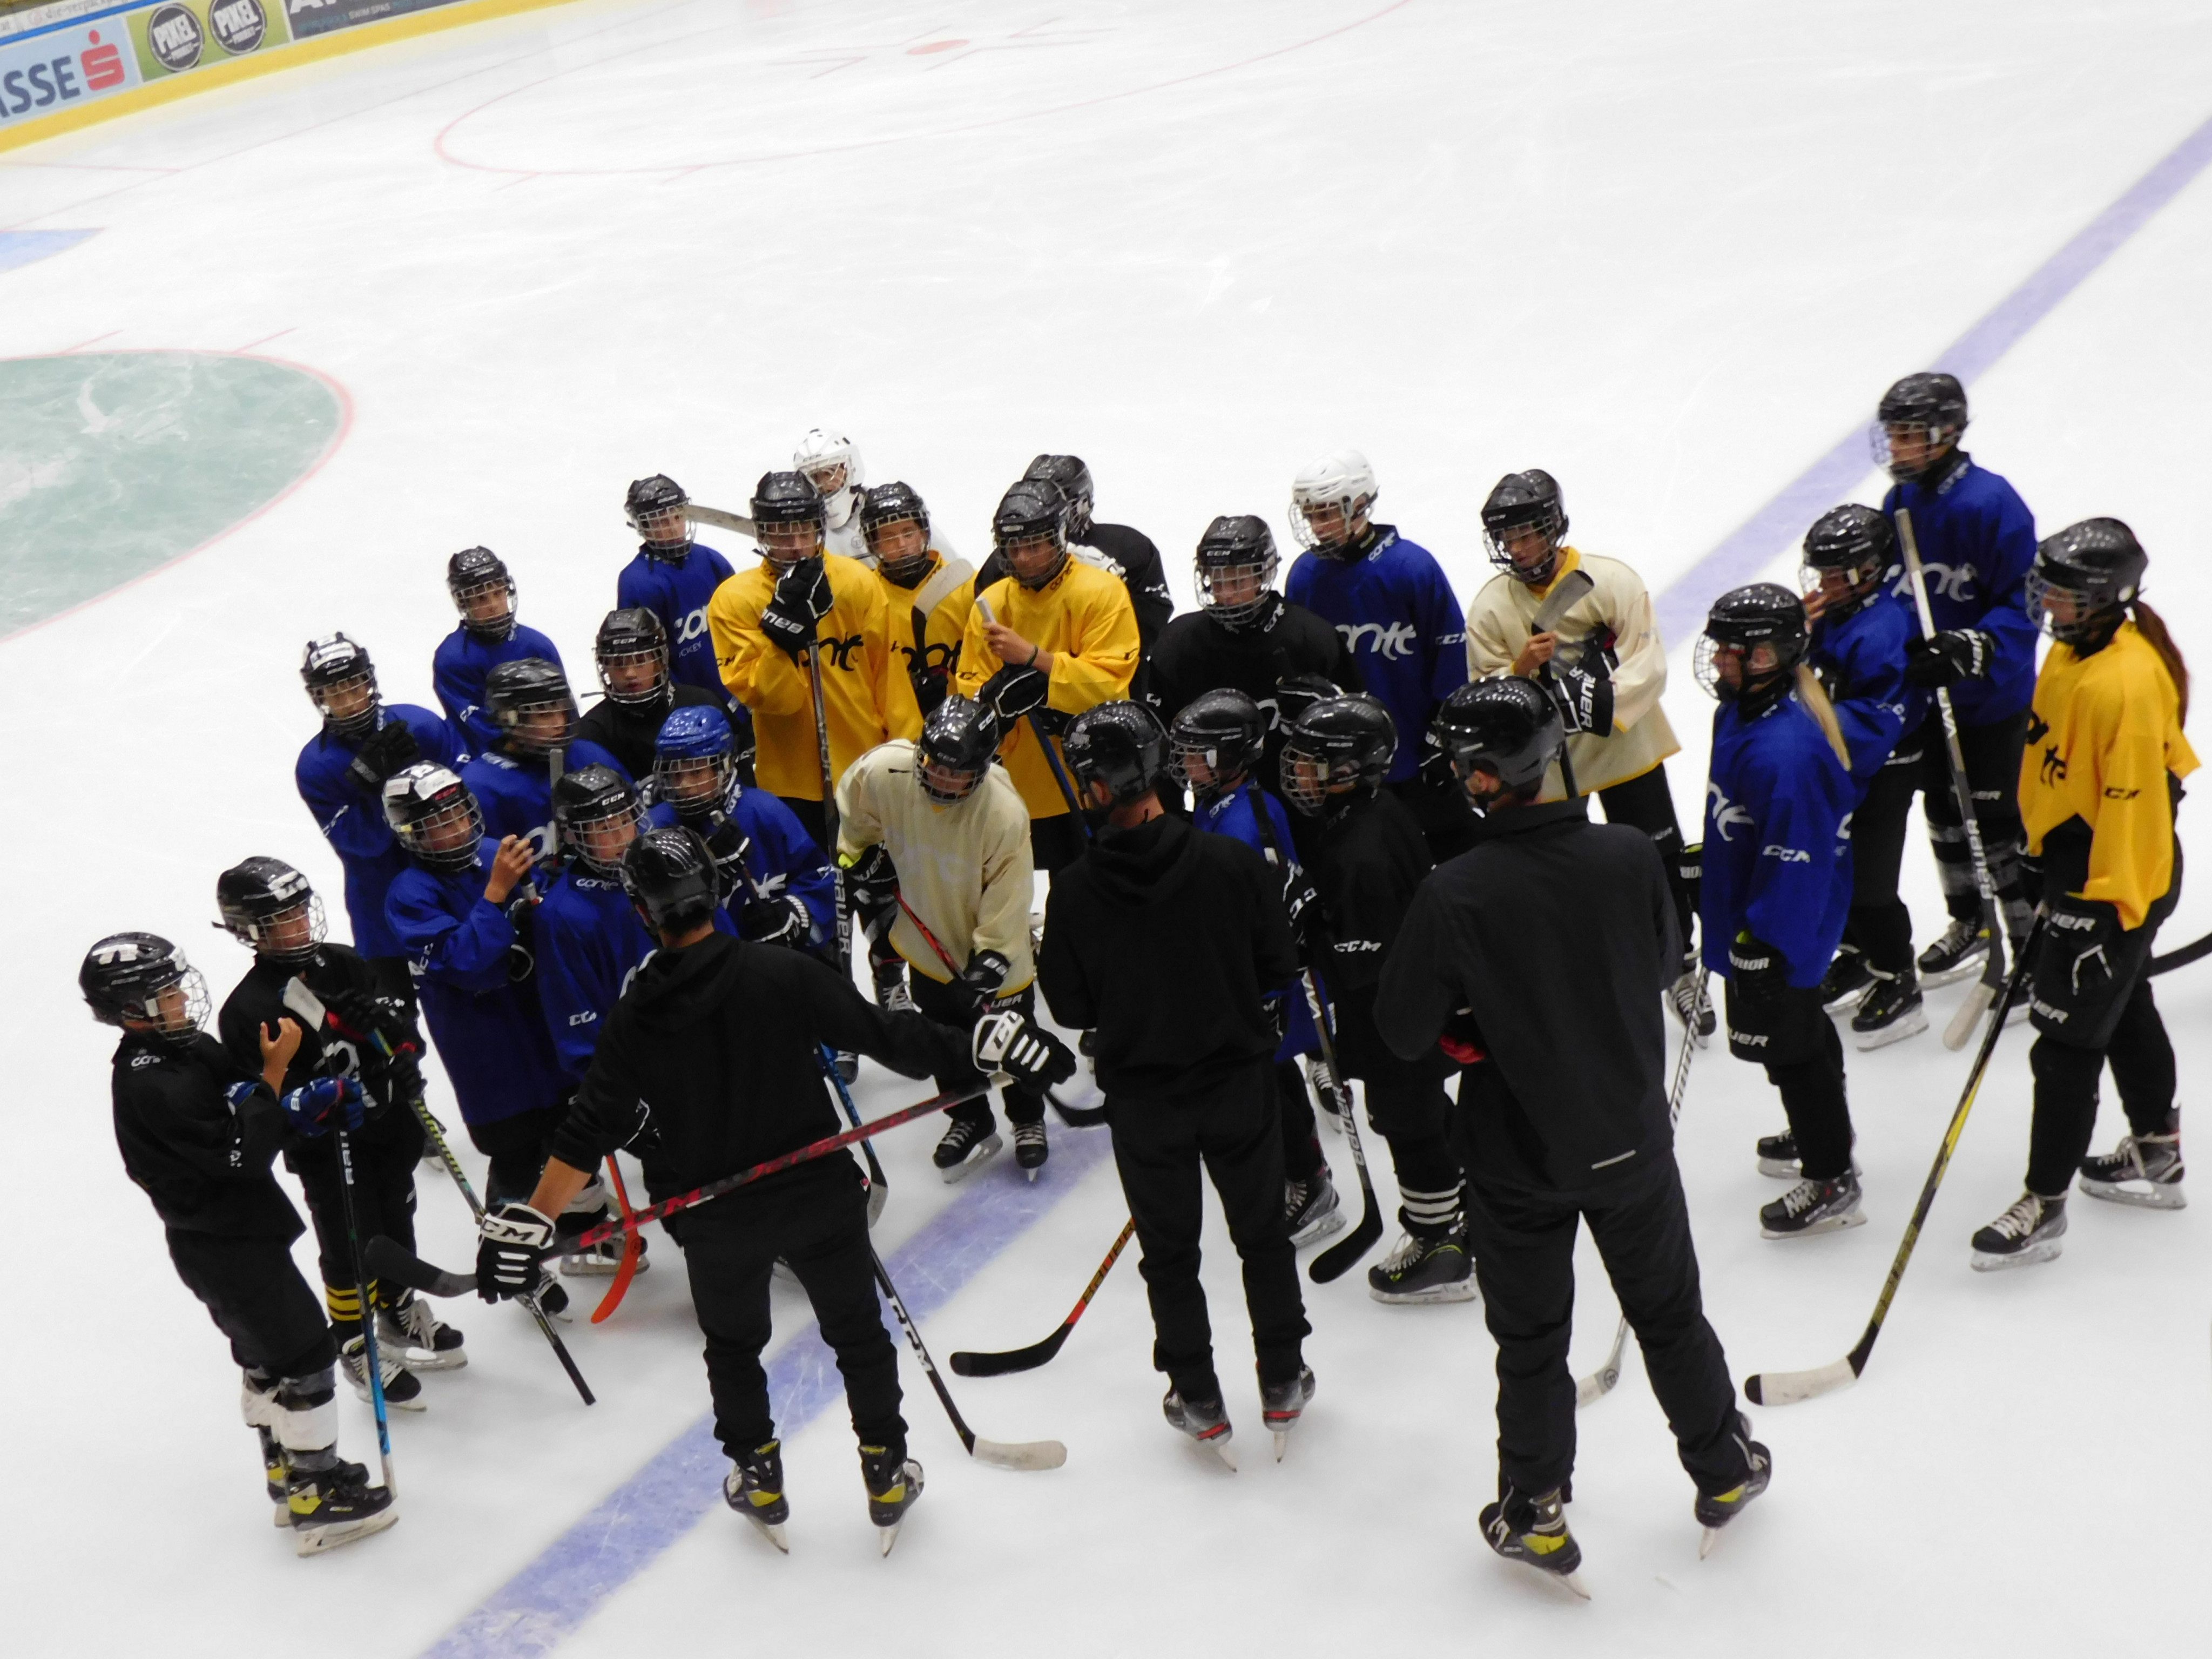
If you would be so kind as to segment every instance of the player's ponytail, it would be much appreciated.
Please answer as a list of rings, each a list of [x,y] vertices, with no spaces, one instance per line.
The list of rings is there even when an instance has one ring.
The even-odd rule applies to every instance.
[[[2173,683],[2179,699],[2179,720],[2185,725],[2190,702],[2190,678],[2186,665],[2163,618],[2148,604],[2137,599],[2130,606],[2139,631],[2157,653]]]
[[[1798,698],[1819,724],[1846,774],[1850,770],[1850,759],[1831,701],[1811,666],[1802,659],[1796,667],[1796,680]]]

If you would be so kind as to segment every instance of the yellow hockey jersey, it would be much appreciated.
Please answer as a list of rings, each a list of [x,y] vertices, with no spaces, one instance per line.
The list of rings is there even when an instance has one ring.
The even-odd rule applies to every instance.
[[[776,574],[765,560],[721,583],[708,603],[708,623],[722,682],[752,714],[757,740],[756,775],[760,787],[779,796],[818,801],[823,798],[809,670],[766,638],[758,620],[775,593]],[[889,738],[917,736],[921,717],[902,657],[895,647],[883,584],[875,574],[851,559],[830,552],[823,556],[833,603],[817,624],[833,781],[863,753]]]
[[[872,749],[848,770],[837,790],[839,817],[838,859],[847,864],[880,842],[898,872],[901,896],[958,967],[976,950],[996,950],[1011,963],[1003,988],[1008,994],[1030,984],[1034,975],[1029,925],[1035,884],[1028,811],[1005,768],[994,764],[965,800],[947,806],[930,799],[916,781],[915,744],[899,739]],[[890,935],[892,945],[915,971],[942,984],[956,975],[902,908],[896,912]]]
[[[966,561],[940,555],[933,545],[930,573],[912,588],[902,587],[876,572],[884,593],[893,641],[912,681],[918,684],[925,673],[949,683],[957,673],[967,623],[975,601],[975,570]]]
[[[1100,703],[1126,698],[1139,662],[1139,632],[1127,586],[1109,574],[1071,557],[1051,582],[1035,592],[1007,576],[980,593],[967,624],[954,690],[972,698],[1004,664],[988,642],[986,611],[1054,657],[1046,707],[1070,717]],[[1069,808],[1028,720],[1022,720],[1005,738],[999,753],[1034,819],[1066,815]]]
[[[2092,832],[2087,885],[2075,896],[2115,905],[2124,929],[2138,928],[2172,883],[2174,843],[2166,775],[2185,778],[2199,763],[2179,722],[2179,692],[2154,647],[2129,620],[2104,648],[2084,658],[2063,642],[2053,646],[2039,675],[2020,780],[2020,801],[2031,854],[2041,854],[2046,836],[2078,817]]]

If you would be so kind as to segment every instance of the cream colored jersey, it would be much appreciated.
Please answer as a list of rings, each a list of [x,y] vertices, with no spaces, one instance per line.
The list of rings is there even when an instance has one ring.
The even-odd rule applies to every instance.
[[[1587,555],[1563,547],[1552,583],[1540,589],[1500,573],[1477,592],[1467,610],[1467,647],[1471,678],[1504,678],[1531,636],[1535,617],[1553,584],[1577,568],[1592,578],[1593,588],[1568,609],[1556,629],[1562,661],[1574,650],[1604,652],[1613,687],[1613,730],[1605,737],[1571,732],[1566,744],[1578,790],[1585,794],[1637,778],[1680,749],[1659,701],[1668,678],[1666,659],[1648,591],[1631,567],[1611,558]],[[1548,774],[1541,799],[1556,801],[1565,794],[1557,767]]]
[[[837,854],[841,863],[857,860],[871,846],[884,845],[898,874],[901,896],[951,959],[951,968],[902,907],[889,933],[893,946],[915,971],[938,982],[949,982],[977,950],[996,951],[1011,963],[1003,988],[1008,994],[1031,983],[1035,971],[1028,929],[1035,880],[1028,809],[1005,766],[994,763],[966,799],[949,806],[932,800],[916,779],[915,744],[901,738],[866,752],[848,771],[836,790],[840,821]]]

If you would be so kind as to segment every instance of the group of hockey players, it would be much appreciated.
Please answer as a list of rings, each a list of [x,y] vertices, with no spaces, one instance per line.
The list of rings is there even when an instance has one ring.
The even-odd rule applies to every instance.
[[[337,1375],[404,1409],[467,1349],[421,1297],[363,1270],[362,1239],[413,1246],[414,1174],[428,1146],[461,1177],[424,1091],[425,1030],[486,1174],[477,1288],[558,1314],[562,1278],[647,1265],[607,1231],[625,1149],[659,1202],[836,1134],[861,1055],[952,1097],[933,1164],[957,1182],[1004,1151],[1032,1181],[1048,1162],[1046,1107],[1081,1069],[1042,1012],[1090,1059],[1139,1249],[1171,1425],[1217,1449],[1232,1433],[1199,1275],[1201,1169],[1215,1185],[1242,1267],[1265,1421],[1280,1444],[1315,1393],[1296,1250],[1346,1225],[1316,1125],[1357,1136],[1352,1085],[1396,1175],[1402,1237],[1367,1273],[1382,1303],[1481,1301],[1498,1347],[1499,1488],[1481,1523],[1498,1553],[1571,1577],[1572,1245],[1589,1223],[1711,1528],[1738,1515],[1770,1478],[1703,1309],[1664,1078],[1667,1015],[1704,1047],[1719,976],[1731,1051],[1765,1067],[1787,1121],[1756,1152],[1790,1187],[1759,1212],[1765,1237],[1804,1238],[1864,1220],[1838,1015],[1863,1049],[1924,1031],[1923,990],[2031,951],[1991,1018],[2033,1021],[2034,1122],[2023,1197],[1972,1239],[1978,1267],[2057,1255],[2069,1189],[2163,1207],[2183,1202],[2173,1057],[2145,976],[2154,937],[2178,897],[2187,672],[2142,589],[2148,557],[2124,523],[2094,518],[2042,541],[2012,486],[1968,457],[1959,382],[1921,373],[1883,396],[1873,433],[1893,483],[1881,507],[1838,506],[1805,534],[1802,590],[1762,581],[1721,595],[1696,646],[1697,678],[1717,701],[1701,842],[1682,836],[1669,777],[1665,649],[1637,574],[1571,544],[1560,485],[1535,469],[1503,477],[1480,513],[1492,574],[1464,612],[1435,556],[1384,522],[1367,460],[1344,450],[1296,475],[1288,577],[1261,517],[1217,517],[1195,546],[1196,611],[1176,617],[1152,542],[1095,517],[1085,463],[1043,454],[1002,496],[980,570],[957,556],[908,483],[866,484],[853,444],[817,430],[737,515],[700,507],[665,476],[632,484],[625,513],[641,541],[593,644],[600,700],[585,714],[553,641],[519,621],[514,576],[482,546],[447,564],[459,623],[432,662],[440,712],[384,700],[368,649],[343,633],[309,643],[300,672],[322,724],[298,758],[297,789],[342,865],[352,946],[325,938],[321,901],[295,867],[255,855],[218,877],[219,919],[254,958],[206,1035],[207,992],[173,944],[143,933],[100,940],[79,976],[94,1013],[118,1027],[114,1118],[126,1168],[161,1213],[178,1272],[232,1342],[277,1518],[307,1553],[391,1523],[391,1493],[336,1450]],[[761,1360],[779,1264],[804,1286],[843,1372],[872,1516],[888,1542],[917,1496],[860,1164],[845,1153],[801,1162],[670,1219],[702,1329],[729,1502],[781,1545],[788,1507]],[[1898,879],[1915,795],[1932,837],[1948,926],[1917,956]],[[320,1308],[289,1254],[302,1224],[270,1170],[279,1152],[307,1199],[325,1283]],[[2130,1126],[2113,1154],[2088,1154],[2107,1060]],[[743,570],[694,536],[701,522],[749,534],[760,556]]]

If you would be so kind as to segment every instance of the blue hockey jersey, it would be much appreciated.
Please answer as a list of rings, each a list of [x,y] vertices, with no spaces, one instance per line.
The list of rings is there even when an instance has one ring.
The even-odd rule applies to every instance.
[[[459,775],[476,797],[482,813],[485,834],[495,843],[508,834],[528,839],[538,859],[550,858],[557,843],[553,824],[551,769],[546,756],[511,754],[495,748],[478,755],[463,768]],[[564,769],[573,771],[594,764],[608,766],[627,780],[629,773],[610,751],[586,739],[575,739],[565,747]]]
[[[557,1103],[565,1087],[541,1010],[535,974],[518,982],[511,977],[510,959],[517,935],[504,910],[484,899],[484,890],[497,842],[481,842],[476,868],[458,874],[433,872],[411,862],[393,878],[386,900],[386,919],[404,951],[422,1011],[467,1124],[483,1125]]]
[[[735,573],[728,560],[714,549],[696,543],[681,562],[656,557],[642,547],[617,577],[617,607],[642,607],[655,612],[667,629],[672,647],[673,679],[728,696],[717,667],[715,648],[708,629],[706,608],[716,588]]]
[[[1705,964],[1724,978],[1729,975],[1729,944],[1744,930],[1782,952],[1791,986],[1812,989],[1822,981],[1842,935],[1852,892],[1850,821],[1858,791],[1814,716],[1791,695],[1747,721],[1738,703],[1723,702],[1715,714],[1702,860],[1701,930]]]
[[[539,999],[557,1061],[568,1084],[581,1083],[608,1016],[656,945],[617,878],[605,876],[574,864],[554,882],[532,918]],[[737,933],[726,912],[717,908],[714,925],[726,933]]]
[[[1808,659],[1828,690],[1848,751],[1857,799],[1862,798],[1902,738],[1918,728],[1927,711],[1928,693],[1904,681],[1906,648],[1919,631],[1909,603],[1884,590],[1840,622],[1824,617],[1814,625]]]
[[[303,747],[295,766],[295,785],[301,798],[340,860],[344,874],[344,898],[356,950],[368,957],[397,957],[403,952],[386,919],[386,898],[392,880],[408,864],[385,819],[380,796],[349,773],[357,748],[325,729]],[[419,706],[386,703],[380,708],[379,728],[395,720],[408,726],[425,759],[451,767],[459,761],[448,724]]]
[[[487,641],[459,626],[441,642],[433,656],[434,690],[453,727],[460,760],[485,752],[501,736],[482,702],[489,672],[506,662],[536,657],[562,665],[558,651],[545,635],[517,623],[504,640]]]
[[[1909,510],[1927,581],[1931,614],[1938,631],[1969,628],[1987,631],[1996,642],[1996,658],[1986,679],[1960,681],[1949,694],[1961,724],[1986,725],[2009,720],[2028,707],[2034,687],[2039,619],[2029,617],[2025,581],[2035,559],[2036,537],[2032,512],[2006,479],[1974,465],[1961,451],[1939,479],[1893,484],[1884,497],[1883,511],[1893,519],[1900,507]],[[1909,608],[1913,602],[1909,576],[1900,563],[1895,587]]]
[[[1278,859],[1297,859],[1291,825],[1285,809],[1273,795],[1249,781],[1245,786],[1196,808],[1193,821],[1200,830],[1235,838],[1259,851],[1273,867],[1279,867]],[[1274,1057],[1279,1061],[1320,1051],[1319,1039],[1302,984],[1294,979],[1291,986],[1272,996],[1285,998],[1285,1036]],[[1255,803],[1264,803],[1273,838],[1262,834],[1255,814]],[[1325,994],[1316,977],[1316,988]]]
[[[1371,544],[1357,558],[1340,559],[1308,550],[1294,562],[1285,585],[1285,598],[1317,613],[1338,629],[1356,661],[1362,688],[1384,703],[1397,729],[1397,748],[1387,780],[1396,783],[1415,776],[1429,721],[1441,700],[1468,679],[1464,615],[1439,563],[1427,550],[1402,538],[1393,526],[1370,526]]]
[[[734,787],[723,808],[752,844],[745,861],[751,879],[765,898],[793,894],[805,905],[811,921],[809,945],[817,949],[834,938],[836,925],[836,877],[828,859],[787,805],[766,790]],[[648,810],[646,822],[650,828],[675,827],[682,822],[672,805],[661,802]]]

